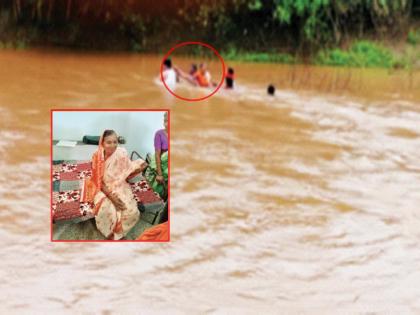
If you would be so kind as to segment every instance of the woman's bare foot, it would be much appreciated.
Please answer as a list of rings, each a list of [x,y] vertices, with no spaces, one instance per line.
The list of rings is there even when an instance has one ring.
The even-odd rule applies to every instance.
[[[111,233],[107,238],[107,240],[114,240],[114,233]]]

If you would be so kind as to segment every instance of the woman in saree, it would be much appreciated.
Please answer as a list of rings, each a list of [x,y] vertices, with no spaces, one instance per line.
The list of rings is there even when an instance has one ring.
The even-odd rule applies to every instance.
[[[93,154],[92,161],[92,177],[85,181],[84,187],[82,193],[82,201],[93,203],[96,225],[99,231],[108,239],[118,240],[124,237],[137,222],[139,220],[140,214],[130,186],[127,181],[127,178],[144,170],[148,166],[142,159],[131,161],[130,160],[125,149],[118,146],[117,134],[112,130],[105,130],[99,142],[98,150]]]

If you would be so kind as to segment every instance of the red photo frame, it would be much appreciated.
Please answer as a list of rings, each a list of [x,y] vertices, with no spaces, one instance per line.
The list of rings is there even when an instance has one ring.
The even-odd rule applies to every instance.
[[[162,243],[170,242],[170,219],[171,215],[170,204],[170,165],[171,161],[170,154],[170,109],[121,109],[117,108],[113,109],[81,109],[75,108],[73,109],[66,108],[62,109],[51,109],[50,112],[50,242],[72,242],[70,243],[78,242],[110,242],[114,243],[119,242],[151,242]],[[53,198],[53,123],[53,112],[167,112],[168,118],[168,197],[167,201],[168,211],[168,240],[145,240],[147,241],[139,240],[88,240],[53,240],[53,214],[52,210]]]

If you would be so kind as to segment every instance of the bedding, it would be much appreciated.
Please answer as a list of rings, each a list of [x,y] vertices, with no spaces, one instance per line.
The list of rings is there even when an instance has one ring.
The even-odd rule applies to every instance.
[[[93,204],[80,202],[81,192],[84,180],[92,176],[92,171],[91,161],[53,161],[52,174],[52,218],[54,223],[65,222],[71,222],[75,223],[95,218],[92,211]],[[161,212],[164,207],[164,203],[157,193],[154,192],[142,175],[138,175],[128,181],[133,192],[134,198],[138,202],[138,207],[141,212],[150,212],[154,213]]]

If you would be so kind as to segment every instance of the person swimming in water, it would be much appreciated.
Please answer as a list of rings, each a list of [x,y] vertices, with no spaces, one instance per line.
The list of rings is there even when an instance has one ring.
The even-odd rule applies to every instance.
[[[191,84],[195,86],[204,87],[216,86],[218,85],[211,81],[211,75],[207,68],[207,66],[205,63],[201,63],[198,68],[195,64],[193,64],[189,73],[187,73],[178,68],[175,69],[175,70],[179,76],[181,78],[185,80]]]
[[[207,65],[203,63],[201,64],[200,65],[198,70],[194,75],[194,77],[197,83],[200,87],[209,87],[211,82],[211,75],[209,71],[207,69]]]
[[[228,89],[233,89],[234,87],[234,69],[230,67],[229,66],[227,73],[225,77],[225,84],[226,82],[225,88]]]
[[[189,74],[192,76],[196,73],[198,69],[197,64],[192,64],[191,67]]]

